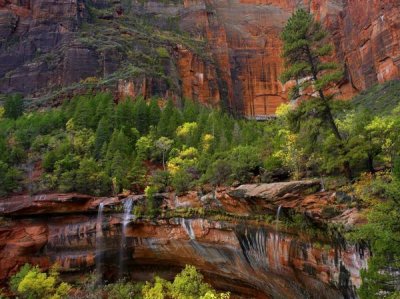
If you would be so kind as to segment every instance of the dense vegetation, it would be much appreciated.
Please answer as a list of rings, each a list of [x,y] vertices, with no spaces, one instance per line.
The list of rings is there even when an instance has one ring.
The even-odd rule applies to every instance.
[[[173,191],[183,193],[190,189],[254,182],[269,182],[279,179],[313,177],[325,177],[325,182],[335,182],[334,186],[324,187],[340,189],[350,194],[366,212],[369,223],[348,235],[351,240],[367,242],[373,253],[368,270],[363,272],[363,284],[360,290],[361,298],[398,298],[400,258],[400,192],[400,129],[399,82],[391,82],[382,87],[376,86],[360,95],[352,102],[337,101],[328,89],[339,77],[336,64],[327,63],[324,56],[330,55],[331,46],[324,44],[325,33],[309,14],[301,11],[289,21],[283,35],[287,68],[283,80],[298,79],[304,76],[311,78],[309,82],[304,81],[292,91],[293,98],[307,95],[307,101],[301,101],[296,105],[282,105],[278,110],[276,119],[262,123],[235,118],[221,111],[209,109],[189,100],[178,107],[171,101],[135,99],[128,98],[115,104],[110,94],[104,93],[82,95],[65,102],[61,107],[41,111],[22,113],[22,99],[17,96],[9,96],[0,112],[0,196],[21,190],[33,193],[52,190],[67,192],[74,191],[96,195],[111,195],[127,190],[146,193],[148,200],[147,212],[152,216],[157,215],[157,207],[152,200],[156,192]],[[165,282],[156,280],[155,285],[149,288],[168,289]],[[311,88],[309,96],[305,91]],[[316,97],[313,88],[319,92]]]
[[[19,105],[20,97],[10,97],[4,108],[0,122],[1,194],[25,189],[33,193],[46,190],[75,191],[99,195],[117,193],[127,189],[146,193],[150,200],[155,192],[173,190],[182,193],[191,188],[203,188],[207,184],[214,186],[239,182],[262,181],[266,182],[289,175],[293,178],[324,176],[326,182],[335,182],[334,187],[348,192],[367,212],[369,223],[358,231],[350,234],[352,239],[369,243],[373,253],[368,271],[364,271],[360,295],[364,298],[388,297],[395,292],[398,279],[395,274],[400,262],[399,239],[399,151],[400,108],[395,108],[389,113],[376,113],[364,105],[332,101],[332,111],[343,141],[340,148],[331,128],[316,118],[307,116],[315,111],[319,102],[312,100],[302,102],[295,110],[288,105],[280,106],[277,119],[264,123],[236,119],[220,111],[211,110],[186,100],[182,108],[175,107],[171,101],[128,99],[115,105],[110,94],[99,93],[95,95],[80,96],[66,102],[62,107],[42,111],[25,113],[21,116],[10,114],[10,107]],[[354,174],[352,184],[347,183],[340,175],[344,160],[348,160]],[[149,200],[148,214],[155,215],[157,207]],[[35,175],[42,168],[43,174]]]
[[[172,283],[155,275],[153,282],[140,283],[136,283],[121,281],[103,286],[103,285],[96,283],[96,276],[92,275],[85,281],[76,285],[72,285],[61,281],[58,270],[56,265],[51,268],[48,273],[42,271],[36,266],[25,264],[10,280],[10,288],[15,295],[19,298],[38,299],[84,298],[88,299],[97,298],[126,299],[181,299],[185,298],[190,299],[230,299],[230,293],[219,293],[213,289],[209,284],[205,283],[203,275],[193,266],[188,265],[183,269],[181,273],[177,274]],[[0,294],[0,298],[5,298],[7,297]]]
[[[396,84],[386,84],[385,88],[373,87],[369,97],[366,92],[353,101],[353,107],[347,107],[346,103],[335,101],[335,93],[329,90],[332,85],[343,77],[338,65],[330,60],[333,47],[326,41],[327,33],[311,14],[300,9],[289,19],[282,33],[286,70],[282,76],[283,81],[296,80],[291,95],[294,100],[306,96],[307,101],[302,103],[297,108],[286,113],[287,124],[294,136],[297,157],[304,155],[311,158],[312,163],[319,173],[326,172],[337,173],[341,171],[349,179],[357,178],[347,189],[355,199],[360,201],[367,211],[368,224],[349,234],[354,240],[368,243],[373,255],[370,259],[368,270],[362,270],[362,285],[359,291],[360,298],[399,298],[400,238],[399,232],[400,224],[400,194],[399,190],[400,152],[400,113],[399,96],[396,92]],[[376,175],[376,166],[384,170]],[[365,170],[369,174],[356,175]],[[299,167],[308,164],[300,163]]]
[[[294,111],[288,106],[283,106],[278,110],[278,119],[263,123],[236,119],[222,112],[208,109],[188,100],[181,109],[174,106],[172,101],[150,101],[126,99],[118,104],[114,103],[111,95],[101,93],[94,95],[78,96],[59,108],[27,113],[21,116],[12,115],[8,107],[19,105],[20,97],[10,97],[5,106],[5,112],[0,121],[0,169],[2,183],[0,189],[1,194],[24,189],[32,193],[41,191],[56,190],[64,192],[76,191],[96,195],[107,195],[120,192],[124,189],[141,192],[149,185],[155,192],[173,189],[179,193],[208,183],[214,186],[236,182],[263,181],[268,182],[277,176],[283,178],[289,173],[294,178],[335,174],[342,169],[344,160],[348,161],[356,174],[365,171],[374,173],[375,169],[392,168],[399,149],[399,107],[389,114],[377,116],[367,109],[354,108],[348,103],[335,101],[333,107],[336,123],[345,141],[339,144],[330,129],[319,118],[308,117],[320,103],[312,100],[303,103]]]
[[[97,195],[106,195],[115,194],[125,189],[142,192],[148,184],[159,191],[164,191],[171,186],[178,192],[183,192],[202,183],[210,182],[215,185],[231,182],[235,180],[243,182],[250,180],[252,176],[259,173],[263,163],[263,149],[267,150],[264,139],[269,135],[262,124],[235,119],[221,112],[210,110],[187,100],[182,109],[176,108],[171,101],[164,102],[127,99],[115,105],[111,95],[100,93],[96,95],[79,96],[65,103],[62,107],[45,111],[27,113],[18,118],[4,118],[0,121],[2,154],[0,159],[6,183],[1,185],[2,194],[25,187],[31,192],[37,192],[45,190],[58,190],[64,192],[75,191]],[[31,174],[43,167],[43,174],[39,179]],[[25,182],[19,181],[22,172],[25,172]]]

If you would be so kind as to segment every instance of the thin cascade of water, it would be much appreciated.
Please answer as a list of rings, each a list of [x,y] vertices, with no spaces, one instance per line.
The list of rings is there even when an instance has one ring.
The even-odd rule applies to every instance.
[[[124,208],[123,220],[122,225],[122,231],[121,242],[119,252],[119,271],[120,271],[119,275],[121,278],[124,274],[125,270],[124,256],[126,252],[127,244],[126,232],[128,224],[132,218],[132,214],[131,214],[133,203],[133,198],[129,198],[125,200],[123,208]]]
[[[128,224],[131,219],[132,215],[131,213],[133,204],[133,199],[131,198],[129,198],[125,200],[124,205],[124,212],[123,223],[123,227],[124,233]]]
[[[181,224],[183,228],[186,232],[191,240],[195,240],[196,238],[195,234],[192,227],[192,221],[193,220],[189,219],[182,218],[181,220]]]
[[[320,180],[321,184],[321,192],[325,192],[325,186],[324,181],[322,176]]]
[[[268,269],[267,250],[267,236],[265,230],[262,228],[256,229],[249,229],[245,228],[245,230],[241,232],[237,232],[238,240],[243,252],[244,256],[251,267],[255,269]]]
[[[275,233],[273,236],[273,243],[274,255],[273,253],[275,267],[278,269],[280,265],[279,252],[279,243],[280,241],[278,229],[279,221],[280,214],[282,209],[282,205],[279,205],[278,210],[277,208],[276,218],[275,229]]]
[[[278,224],[281,211],[282,207],[282,205],[279,205],[278,210],[277,208],[276,219],[276,230],[277,232],[277,228]]]
[[[98,213],[96,223],[96,262],[95,260],[96,266],[96,274],[98,278],[98,282],[101,283],[102,277],[102,265],[103,245],[104,247],[103,240],[103,231],[102,229],[103,219],[104,203],[100,203],[98,210]]]

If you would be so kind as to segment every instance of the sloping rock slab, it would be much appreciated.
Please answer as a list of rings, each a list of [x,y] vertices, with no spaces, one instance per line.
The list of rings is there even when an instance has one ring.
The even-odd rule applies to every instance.
[[[0,201],[0,216],[12,216],[31,215],[54,214],[74,213],[95,211],[102,202],[106,205],[113,205],[120,202],[118,198],[98,198],[88,195],[73,193],[66,194],[55,193],[51,194],[44,194],[32,196],[28,195],[20,195],[7,198]]]
[[[250,199],[263,199],[267,201],[273,202],[278,201],[283,198],[289,198],[293,196],[298,196],[317,191],[321,188],[319,180],[309,180],[305,181],[301,181],[281,182],[266,184],[252,184],[242,185],[237,188],[228,192],[229,195],[235,198]]]

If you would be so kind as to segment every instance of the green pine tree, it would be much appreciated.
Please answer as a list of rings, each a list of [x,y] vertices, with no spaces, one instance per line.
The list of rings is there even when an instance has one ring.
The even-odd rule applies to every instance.
[[[155,127],[156,127],[159,122],[161,115],[161,110],[158,103],[157,99],[152,99],[149,106],[149,124]]]
[[[96,125],[94,120],[96,111],[95,103],[92,98],[88,98],[87,96],[81,96],[83,97],[79,97],[78,102],[76,106],[73,118],[74,120],[74,125],[78,128],[96,128],[97,122]]]
[[[184,102],[183,117],[184,121],[187,122],[192,122],[196,121],[197,118],[199,113],[199,105],[194,102],[191,100],[186,99]]]
[[[173,137],[173,133],[175,133],[169,130],[170,120],[175,108],[173,103],[172,100],[168,100],[168,101],[165,107],[162,111],[160,119],[157,130],[160,136]]]
[[[284,84],[290,80],[295,80],[296,84],[291,93],[292,99],[298,98],[300,92],[311,91],[307,98],[316,100],[318,104],[313,106],[313,110],[319,110],[312,113],[307,113],[306,118],[313,117],[319,118],[323,124],[327,125],[334,135],[338,142],[339,146],[343,148],[343,139],[335,122],[332,111],[332,104],[333,96],[326,93],[326,90],[331,87],[343,77],[343,73],[337,64],[328,60],[333,51],[333,47],[327,40],[327,33],[319,22],[315,21],[312,15],[303,9],[299,9],[289,19],[282,33],[281,37],[283,41],[283,54],[286,69],[281,76],[281,80]],[[351,171],[349,163],[346,160],[343,164],[346,175],[351,178]]]
[[[116,179],[117,184],[117,188],[119,191],[121,187],[128,187],[127,174],[128,165],[126,159],[125,159],[123,154],[118,150],[114,153],[111,163],[110,167],[110,171],[111,177]]]
[[[135,104],[134,111],[135,127],[140,133],[144,135],[148,132],[149,124],[149,108],[143,98],[139,98],[136,102]]]
[[[109,93],[100,93],[96,94],[95,99],[94,99],[97,104],[95,119],[96,123],[100,121],[103,117],[107,118],[110,120],[112,119],[114,111],[114,105],[112,95]]]
[[[114,157],[116,152],[118,151],[123,157],[123,158],[127,159],[131,153],[131,149],[129,145],[129,140],[122,130],[117,130],[115,129],[111,137],[110,143],[109,143],[106,156],[106,160],[111,162]]]
[[[98,124],[95,136],[94,153],[96,158],[99,159],[101,156],[101,152],[103,148],[103,146],[109,142],[112,134],[110,120],[109,122],[109,118],[103,116]]]
[[[123,128],[125,133],[132,129],[131,128],[135,127],[134,116],[134,104],[131,100],[127,99],[124,101],[119,103],[116,107],[115,115],[115,119],[116,125],[118,129]]]

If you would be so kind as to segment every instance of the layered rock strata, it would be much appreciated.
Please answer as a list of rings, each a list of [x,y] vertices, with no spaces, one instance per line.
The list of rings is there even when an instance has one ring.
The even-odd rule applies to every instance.
[[[164,218],[150,222],[137,220],[127,211],[122,215],[122,205],[128,201],[134,205],[144,201],[144,195],[134,195],[127,197],[97,198],[79,194],[50,194],[33,196],[17,196],[0,201],[1,215],[7,217],[2,220],[0,232],[0,280],[4,281],[22,265],[27,262],[46,268],[56,262],[60,264],[64,273],[84,273],[95,269],[104,274],[104,280],[117,279],[122,272],[128,273],[132,279],[147,280],[157,272],[170,279],[186,264],[193,264],[203,272],[208,280],[217,288],[230,291],[245,298],[355,298],[355,287],[360,286],[360,269],[366,267],[368,251],[358,246],[350,246],[340,239],[330,240],[308,236],[307,231],[285,230],[277,222],[284,214],[300,213],[322,226],[328,222],[356,225],[362,220],[357,209],[348,209],[348,195],[317,191],[320,187],[319,181],[294,181],[290,182],[240,186],[236,188],[220,189],[204,195],[191,192],[179,197],[174,194],[160,194],[156,196],[160,202],[164,214],[184,208],[201,208],[205,211],[217,211],[222,215],[230,215],[231,221],[219,221],[202,219]],[[251,217],[270,214],[276,220],[271,224],[253,221]],[[336,213],[326,213],[327,207]],[[239,221],[233,219],[248,219]]]
[[[276,232],[273,228],[204,220],[176,219],[154,222],[130,222],[125,230],[125,246],[121,249],[121,214],[104,215],[101,225],[101,243],[98,236],[99,224],[95,216],[77,216],[50,217],[45,220],[39,219],[16,220],[2,227],[0,234],[1,279],[5,279],[10,273],[17,271],[18,266],[26,262],[37,264],[45,268],[56,262],[61,265],[62,271],[84,273],[95,268],[101,271],[106,279],[116,279],[120,270],[120,256],[124,257],[123,263],[125,270],[135,279],[148,279],[152,273],[164,273],[168,278],[186,264],[195,265],[215,287],[249,298],[355,298],[355,288],[360,282],[359,270],[366,266],[367,251],[360,248],[343,244],[314,243],[290,234]]]
[[[399,78],[400,58],[400,3],[396,0],[369,1],[357,0],[297,0],[275,1],[266,0],[200,1],[186,0],[182,2],[132,1],[128,4],[114,1],[112,7],[108,1],[92,1],[97,9],[111,7],[99,16],[105,22],[115,20],[109,25],[116,29],[119,25],[117,19],[132,14],[153,21],[156,30],[179,30],[190,34],[194,40],[202,40],[208,44],[200,53],[183,45],[178,41],[169,45],[170,61],[160,62],[165,71],[161,77],[153,73],[128,76],[110,88],[120,96],[133,95],[192,98],[211,105],[222,105],[234,112],[261,119],[275,112],[277,106],[286,100],[287,89],[278,80],[283,68],[281,56],[282,44],[278,36],[294,9],[301,6],[308,8],[323,22],[331,33],[337,61],[342,64],[347,74],[336,90],[341,98],[348,98],[378,82]],[[85,0],[74,0],[60,4],[55,1],[31,1],[1,0],[0,5],[0,92],[21,92],[34,97],[88,78],[106,78],[125,66],[129,54],[120,52],[120,48],[107,45],[99,49],[84,43],[78,37],[84,25],[90,18],[90,11]],[[146,58],[140,56],[135,60],[138,65]],[[138,46],[139,41],[131,45],[133,53]],[[122,30],[118,34],[128,34]]]

